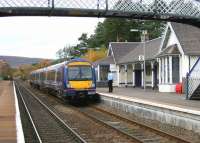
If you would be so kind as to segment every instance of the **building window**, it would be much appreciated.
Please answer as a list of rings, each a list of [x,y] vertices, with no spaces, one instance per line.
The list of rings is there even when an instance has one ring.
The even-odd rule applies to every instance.
[[[151,74],[151,65],[146,65],[146,76],[150,76]]]
[[[163,82],[166,83],[166,78],[165,80],[166,76],[166,61],[164,57],[163,60],[163,65],[164,63],[163,70],[164,74],[163,78]]]
[[[179,71],[179,57],[172,57],[172,79],[173,83],[178,83],[179,81],[180,76]]]
[[[167,81],[169,84],[170,80],[170,69],[169,66],[170,68],[169,61],[170,60],[169,57],[167,57],[167,73],[168,77]]]

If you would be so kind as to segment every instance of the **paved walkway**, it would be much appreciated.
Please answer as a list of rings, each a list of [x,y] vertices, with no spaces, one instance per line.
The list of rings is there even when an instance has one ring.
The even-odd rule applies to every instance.
[[[15,98],[14,96],[12,82],[8,81],[0,81],[0,143],[13,143],[17,142],[16,132],[15,115]]]
[[[148,89],[147,88],[145,92],[144,89],[136,88],[114,88],[114,92],[113,93],[109,93],[108,90],[108,88],[97,88],[97,92],[102,93],[104,93],[112,95],[123,96],[135,99],[140,99],[145,101],[149,101],[155,103],[157,103],[165,105],[178,107],[186,109],[195,110],[200,110],[200,99],[199,101],[189,100],[185,100],[185,95],[182,94],[182,95],[174,93],[161,93],[156,90]]]

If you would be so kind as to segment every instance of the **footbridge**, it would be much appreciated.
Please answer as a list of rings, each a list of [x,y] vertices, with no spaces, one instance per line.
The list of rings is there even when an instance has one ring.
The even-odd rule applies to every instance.
[[[119,17],[141,19],[148,19],[163,20],[194,24],[195,25],[200,25],[200,0],[0,0],[0,17],[7,16],[66,16],[89,17]]]

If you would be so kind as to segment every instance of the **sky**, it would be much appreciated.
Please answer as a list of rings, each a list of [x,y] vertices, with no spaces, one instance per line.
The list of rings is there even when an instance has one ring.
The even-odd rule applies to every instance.
[[[78,38],[83,33],[93,34],[96,26],[99,21],[103,21],[103,19],[94,18],[60,17],[4,17],[0,19],[0,55],[19,56],[27,57],[55,59],[56,57],[56,51],[62,48],[66,45],[74,45],[78,43]]]

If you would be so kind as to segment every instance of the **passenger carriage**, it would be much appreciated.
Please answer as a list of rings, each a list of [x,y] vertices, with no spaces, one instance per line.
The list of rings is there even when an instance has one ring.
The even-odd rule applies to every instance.
[[[96,92],[96,86],[95,71],[93,65],[89,62],[83,59],[74,59],[70,61],[68,61],[47,67],[31,72],[30,77],[30,83],[31,85],[40,89],[46,89],[49,91],[54,91],[56,92],[58,96],[68,99],[70,99],[78,97],[84,97],[95,96]]]

